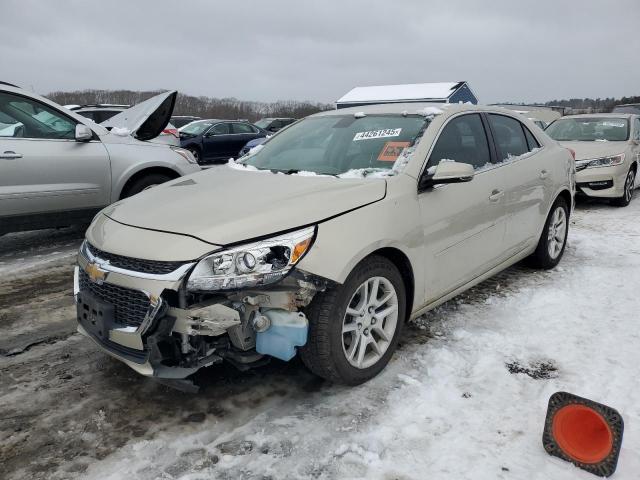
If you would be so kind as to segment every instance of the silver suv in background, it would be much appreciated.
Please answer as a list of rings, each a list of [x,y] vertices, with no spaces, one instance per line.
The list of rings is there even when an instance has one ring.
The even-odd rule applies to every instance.
[[[97,211],[117,200],[133,195],[145,189],[200,169],[191,154],[184,149],[151,142],[166,126],[172,111],[176,95],[175,91],[167,92],[139,104],[111,118],[111,130],[52,102],[45,98],[11,85],[0,83],[0,234],[15,231],[64,226],[89,221]]]

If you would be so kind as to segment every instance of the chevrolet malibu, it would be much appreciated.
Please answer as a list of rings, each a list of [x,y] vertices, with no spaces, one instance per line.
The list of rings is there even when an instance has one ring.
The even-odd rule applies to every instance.
[[[578,193],[585,196],[609,199],[614,205],[624,207],[631,202],[635,188],[640,185],[637,174],[640,161],[640,116],[622,113],[612,114],[591,114],[567,116],[555,121],[547,128],[546,133],[566,147],[574,151],[576,158],[576,178]]]
[[[284,129],[241,160],[174,180],[107,207],[93,220],[79,254],[75,277],[78,329],[107,352],[142,374],[177,381],[206,366],[226,361],[242,369],[260,365],[272,357],[287,361],[299,354],[310,371],[334,382],[355,385],[374,377],[390,361],[405,323],[524,258],[538,268],[554,268],[564,253],[574,192],[574,165],[572,154],[519,114],[498,108],[467,105],[411,104],[377,105],[319,113]]]

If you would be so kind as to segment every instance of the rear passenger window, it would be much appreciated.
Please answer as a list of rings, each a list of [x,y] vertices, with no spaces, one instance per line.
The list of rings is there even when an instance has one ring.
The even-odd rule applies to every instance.
[[[525,133],[525,135],[527,142],[529,151],[530,151],[536,148],[540,148],[540,145],[527,127],[523,125],[522,127]]]
[[[491,162],[487,138],[481,118],[479,114],[468,114],[452,119],[444,128],[437,140],[428,162],[428,166],[435,166],[443,160],[453,160],[457,162],[466,163],[473,165],[477,169]]]
[[[490,121],[500,160],[506,160],[511,156],[518,156],[528,152],[529,150],[521,122],[513,118],[502,115],[494,114],[489,114]]]
[[[256,133],[252,126],[248,124],[242,123],[234,123],[233,126],[233,133],[238,134],[251,134]]]
[[[215,125],[210,129],[208,133],[210,134],[221,135],[229,134],[230,132],[229,124],[227,123],[220,123]]]

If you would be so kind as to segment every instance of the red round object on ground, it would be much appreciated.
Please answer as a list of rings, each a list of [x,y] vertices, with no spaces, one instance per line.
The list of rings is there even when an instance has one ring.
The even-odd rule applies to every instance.
[[[584,470],[601,477],[609,477],[615,472],[621,448],[624,429],[624,421],[619,412],[611,407],[567,392],[557,392],[550,396],[542,439],[544,449],[550,454],[569,462]]]
[[[601,462],[610,454],[613,447],[613,434],[604,417],[593,409],[583,405],[573,404],[561,408],[557,411],[553,419],[552,432],[557,444],[567,455],[580,462],[591,464]]]

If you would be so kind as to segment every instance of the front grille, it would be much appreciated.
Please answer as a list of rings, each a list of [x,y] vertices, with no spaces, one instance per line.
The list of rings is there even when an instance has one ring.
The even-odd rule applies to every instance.
[[[144,319],[150,306],[150,302],[147,296],[143,292],[122,287],[106,283],[100,284],[92,283],[85,271],[80,270],[79,275],[79,286],[81,291],[86,291],[90,292],[104,302],[114,306],[114,321],[119,324],[125,326],[140,326]]]
[[[108,253],[97,248],[87,243],[87,247],[91,254],[103,260],[107,260],[112,266],[136,272],[151,274],[167,274],[173,272],[185,262],[173,261],[160,261],[140,259]]]

